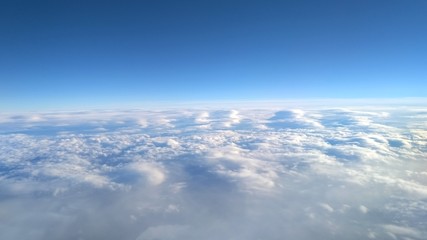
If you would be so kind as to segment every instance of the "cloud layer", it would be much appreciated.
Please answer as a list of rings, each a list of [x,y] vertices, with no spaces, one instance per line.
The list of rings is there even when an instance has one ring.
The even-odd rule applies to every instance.
[[[143,240],[166,239],[406,239],[423,239],[427,232],[427,107],[398,108],[388,106],[366,109],[354,106],[350,108],[322,108],[286,109],[281,108],[233,109],[189,109],[153,111],[97,111],[0,115],[0,239],[134,239]]]

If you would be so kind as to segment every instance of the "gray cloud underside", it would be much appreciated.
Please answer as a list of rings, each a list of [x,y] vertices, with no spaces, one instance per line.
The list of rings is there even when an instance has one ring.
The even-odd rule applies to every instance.
[[[270,109],[137,111],[95,111],[12,115],[0,114],[0,239],[136,239],[140,240],[173,239],[425,239],[427,226],[427,109],[419,107],[409,109],[385,107],[365,111],[355,108],[315,109]]]

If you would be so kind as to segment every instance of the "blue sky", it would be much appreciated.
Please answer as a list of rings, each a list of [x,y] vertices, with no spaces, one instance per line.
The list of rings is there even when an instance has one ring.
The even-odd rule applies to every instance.
[[[106,106],[130,103],[236,100],[299,99],[330,98],[378,98],[427,97],[427,2],[423,0],[405,1],[246,1],[34,1],[24,1],[8,0],[0,2],[0,109],[28,109],[61,108],[89,105]]]

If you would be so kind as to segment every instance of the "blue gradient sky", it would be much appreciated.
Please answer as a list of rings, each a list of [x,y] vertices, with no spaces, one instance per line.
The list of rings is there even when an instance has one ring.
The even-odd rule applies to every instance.
[[[139,102],[182,101],[252,100],[322,98],[376,98],[427,97],[427,0],[397,1],[392,0],[282,1],[161,1],[33,1],[5,0],[0,2],[0,109],[37,109],[92,105],[105,106]]]

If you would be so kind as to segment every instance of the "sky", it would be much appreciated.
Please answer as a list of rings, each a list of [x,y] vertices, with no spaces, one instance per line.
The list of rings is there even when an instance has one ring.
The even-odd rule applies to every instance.
[[[135,103],[243,100],[344,98],[382,98],[427,97],[427,0],[400,1],[391,0],[287,1],[222,1],[56,1],[4,0],[0,2],[0,110],[62,108],[81,106],[106,106]]]

